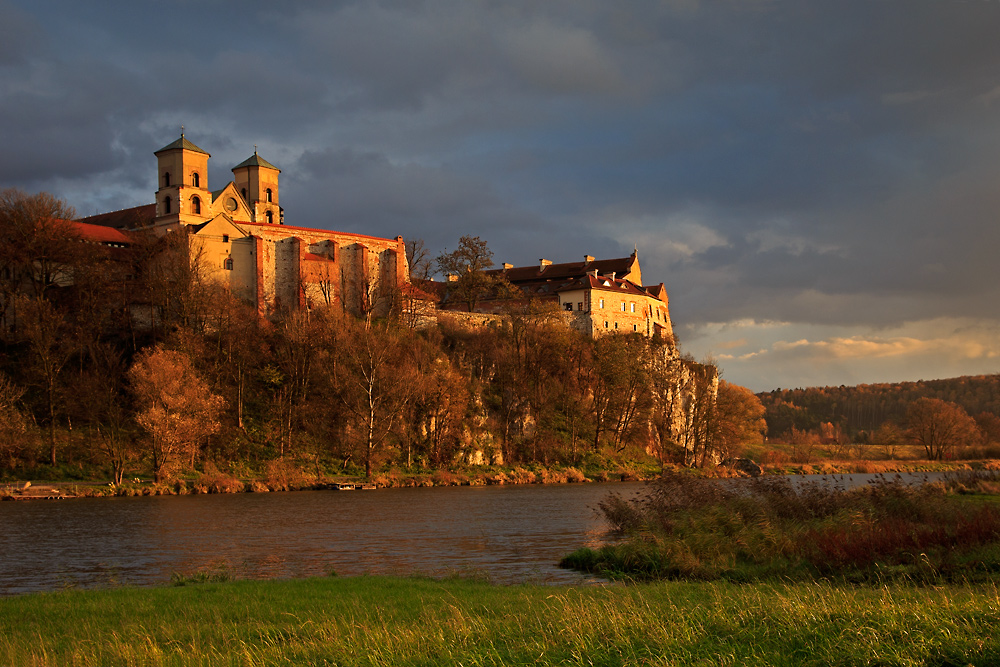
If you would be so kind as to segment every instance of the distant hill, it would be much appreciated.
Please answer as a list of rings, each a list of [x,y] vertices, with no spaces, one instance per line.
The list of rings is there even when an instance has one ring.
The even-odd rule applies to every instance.
[[[1000,375],[980,375],[937,380],[833,387],[822,387],[764,392],[757,395],[765,406],[769,433],[773,438],[788,433],[792,427],[802,431],[815,430],[824,422],[840,424],[846,434],[853,436],[862,431],[873,431],[888,420],[903,425],[909,404],[916,399],[927,397],[953,402],[963,407],[972,417],[985,411],[1000,416]]]

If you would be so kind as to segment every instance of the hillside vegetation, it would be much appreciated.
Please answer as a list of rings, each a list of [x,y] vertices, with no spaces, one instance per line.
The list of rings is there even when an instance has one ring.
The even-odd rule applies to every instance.
[[[896,458],[900,456],[921,456],[932,459],[961,458],[998,458],[1000,450],[1000,375],[981,375],[939,380],[786,390],[781,389],[757,394],[765,409],[769,441],[827,447],[832,455],[841,457]],[[936,444],[927,442],[927,425],[940,429],[951,428],[948,444],[942,449]]]
[[[405,295],[371,282],[363,303],[331,302],[261,313],[208,278],[209,272],[189,250],[185,233],[139,237],[127,248],[84,243],[65,220],[73,214],[51,197],[4,190],[0,204],[0,479],[83,479],[104,476],[116,485],[139,475],[161,482],[201,474],[210,490],[239,489],[245,480],[266,475],[276,481],[297,476],[363,475],[370,479],[395,469],[432,471],[459,465],[556,466],[615,469],[627,465],[705,464],[736,449],[745,438],[760,439],[762,407],[749,391],[722,382],[715,402],[716,369],[680,357],[672,340],[621,334],[591,339],[566,326],[553,308],[530,300],[512,301],[498,322],[478,328],[457,325],[443,315],[435,325],[419,327]]]

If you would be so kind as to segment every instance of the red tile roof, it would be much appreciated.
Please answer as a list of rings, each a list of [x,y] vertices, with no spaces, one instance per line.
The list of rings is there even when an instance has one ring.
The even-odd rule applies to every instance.
[[[90,224],[79,221],[66,221],[71,227],[82,239],[93,242],[105,244],[112,244],[129,245],[134,242],[128,235],[120,230],[96,224]]]

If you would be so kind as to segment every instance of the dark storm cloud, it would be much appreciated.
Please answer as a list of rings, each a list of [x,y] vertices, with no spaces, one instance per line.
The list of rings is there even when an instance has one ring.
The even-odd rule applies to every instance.
[[[0,67],[4,67],[23,64],[26,60],[36,49],[36,45],[42,31],[34,18],[29,14],[19,9],[6,1],[0,1]]]
[[[532,264],[541,256],[564,262],[582,255],[621,256],[638,243],[646,278],[667,283],[676,320],[695,329],[709,322],[776,321],[815,326],[897,327],[925,317],[1000,317],[1000,286],[992,252],[1000,240],[996,219],[1000,167],[1000,3],[983,0],[654,0],[611,3],[597,0],[463,2],[459,0],[307,2],[139,2],[0,1],[0,183],[52,189],[82,210],[128,206],[152,200],[153,151],[176,138],[183,123],[190,138],[212,154],[209,180],[218,188],[254,146],[282,169],[282,199],[288,222],[426,239],[433,253],[472,233],[489,241],[498,261]],[[862,350],[885,351],[878,340],[846,345],[801,345],[775,350],[775,357]]]
[[[447,169],[411,163],[394,164],[384,155],[372,152],[329,149],[321,151],[306,151],[290,171],[297,175],[285,182],[285,191],[301,203],[294,211],[298,225],[350,230],[373,235],[422,237],[431,248],[455,244],[460,236],[474,229],[486,230],[492,239],[526,232],[539,222],[534,217],[500,200],[487,184],[474,177],[456,173]]]

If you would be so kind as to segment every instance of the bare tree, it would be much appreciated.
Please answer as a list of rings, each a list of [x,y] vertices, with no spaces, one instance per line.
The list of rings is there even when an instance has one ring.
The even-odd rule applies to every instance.
[[[20,453],[20,444],[23,440],[28,422],[22,410],[21,399],[24,394],[24,390],[17,386],[4,374],[0,372],[0,463],[5,463],[7,467],[13,467],[15,461]]]
[[[407,356],[407,345],[399,332],[383,325],[369,328],[356,327],[351,333],[351,343],[344,346],[344,356],[338,367],[341,400],[352,417],[365,464],[365,475],[371,477],[376,456],[410,399],[415,382]]]
[[[485,271],[493,266],[493,253],[478,236],[461,236],[458,248],[450,253],[444,253],[436,258],[436,263],[440,272],[455,279],[451,281],[452,293],[456,299],[465,302],[470,312],[474,310],[481,299],[488,295],[496,283]]]
[[[617,451],[621,451],[629,444],[639,425],[639,416],[650,406],[649,377],[646,367],[646,339],[636,334],[610,334],[597,339],[594,344],[595,381],[592,390],[592,401],[595,430],[594,439],[594,450],[599,448],[602,434],[610,434],[612,447]]]
[[[433,268],[430,256],[423,239],[413,239],[406,241],[405,246],[406,257],[409,270],[409,275],[411,280],[429,280],[433,273]]]
[[[76,347],[64,317],[50,302],[40,297],[17,296],[14,301],[18,304],[19,336],[26,345],[29,352],[28,369],[35,385],[39,387],[43,398],[48,435],[50,464],[57,465],[57,445],[55,433],[57,418],[58,395],[62,373],[67,363],[75,352]]]
[[[0,315],[4,315],[13,295],[26,289],[36,297],[42,297],[53,287],[69,279],[73,267],[83,246],[71,221],[76,213],[60,200],[47,193],[30,195],[18,189],[0,190],[0,309]]]

